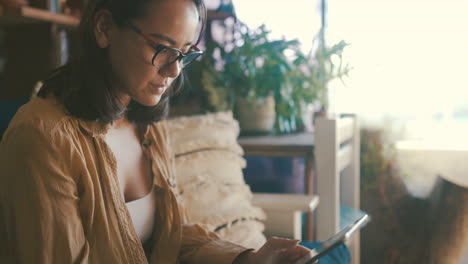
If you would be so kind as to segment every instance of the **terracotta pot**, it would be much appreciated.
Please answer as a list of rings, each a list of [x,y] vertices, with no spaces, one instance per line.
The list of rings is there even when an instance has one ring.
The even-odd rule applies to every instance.
[[[262,134],[274,132],[273,131],[276,116],[275,107],[275,101],[273,96],[268,96],[268,97],[260,99],[254,102],[251,102],[243,98],[238,98],[237,103],[238,115],[240,127],[243,134]]]

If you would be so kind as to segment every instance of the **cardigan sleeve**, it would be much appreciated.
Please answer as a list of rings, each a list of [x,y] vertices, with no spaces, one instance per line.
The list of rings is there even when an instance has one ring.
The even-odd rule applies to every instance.
[[[200,264],[231,264],[238,255],[248,250],[252,250],[236,244],[220,239],[218,235],[197,224],[185,224],[183,227],[182,243],[181,248],[181,263]]]
[[[39,264],[88,263],[89,244],[86,240],[79,212],[79,204],[77,182],[80,172],[79,166],[75,160],[75,151],[70,139],[64,131],[54,132],[39,125],[23,124],[10,128],[0,145],[0,263],[34,263]]]

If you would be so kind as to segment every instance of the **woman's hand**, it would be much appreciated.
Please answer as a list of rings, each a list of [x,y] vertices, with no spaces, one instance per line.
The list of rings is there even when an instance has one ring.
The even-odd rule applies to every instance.
[[[299,245],[298,246],[299,240],[294,240],[279,238],[271,238],[256,252],[252,251],[248,251],[238,257],[234,262],[234,264],[293,264],[310,251],[308,249]]]

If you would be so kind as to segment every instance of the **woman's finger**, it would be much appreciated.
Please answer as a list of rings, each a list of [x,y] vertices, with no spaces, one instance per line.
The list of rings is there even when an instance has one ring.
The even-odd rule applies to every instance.
[[[299,240],[295,240],[280,238],[272,237],[274,238],[271,238],[265,243],[263,247],[268,250],[275,250],[280,249],[293,247],[297,245],[301,241]]]
[[[296,261],[309,254],[310,250],[302,246],[298,245],[295,246],[290,248],[284,249],[284,250],[283,254],[285,255],[287,259],[295,262]]]
[[[309,251],[298,244],[301,240],[295,240],[280,238],[270,238],[255,254],[255,258],[258,260],[254,263],[263,263],[274,264],[279,263],[284,264],[295,263],[290,259],[295,259],[299,256],[303,255],[304,250]]]

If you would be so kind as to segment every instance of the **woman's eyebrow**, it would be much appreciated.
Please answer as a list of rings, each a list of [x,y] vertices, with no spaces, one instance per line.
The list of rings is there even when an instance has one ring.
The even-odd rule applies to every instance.
[[[165,35],[157,33],[150,33],[149,35],[156,38],[163,40],[171,44],[172,45],[178,44],[177,43],[177,42],[171,38]],[[191,46],[192,44],[193,43],[189,42],[184,45],[186,46]]]

